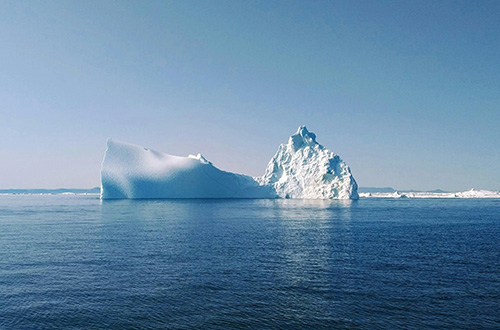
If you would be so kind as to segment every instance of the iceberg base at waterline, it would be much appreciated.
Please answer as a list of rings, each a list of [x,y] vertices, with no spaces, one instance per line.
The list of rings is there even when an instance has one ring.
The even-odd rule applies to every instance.
[[[170,155],[138,146],[109,139],[101,170],[101,199],[185,198],[290,198],[313,199],[358,199],[357,185],[347,165],[336,155],[316,142],[316,136],[302,125],[295,134],[290,137],[287,144],[280,145],[276,154],[268,164],[264,176],[256,178],[220,170],[200,154],[183,157]]]

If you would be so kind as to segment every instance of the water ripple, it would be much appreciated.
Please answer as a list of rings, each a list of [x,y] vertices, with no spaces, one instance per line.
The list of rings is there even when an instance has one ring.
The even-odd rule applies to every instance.
[[[497,240],[500,236],[499,205],[496,201],[438,201],[414,200],[403,203],[381,200],[349,203],[301,201],[242,200],[117,201],[108,203],[83,196],[33,196],[29,197],[0,196],[0,329],[439,329],[500,328],[500,251]]]

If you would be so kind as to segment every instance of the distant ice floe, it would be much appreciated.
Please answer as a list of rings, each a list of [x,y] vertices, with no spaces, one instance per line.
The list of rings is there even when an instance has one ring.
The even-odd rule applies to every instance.
[[[101,170],[101,199],[140,198],[287,198],[310,199],[358,199],[357,185],[348,166],[335,154],[316,142],[316,135],[308,131],[305,126],[300,126],[297,132],[290,137],[287,144],[280,145],[277,152],[269,163],[263,176],[255,178],[248,176],[220,170],[200,154],[183,157],[170,155],[134,145],[109,139]]]
[[[62,193],[58,192],[52,193],[48,192],[40,193],[23,192],[17,193],[8,193],[0,192],[0,196],[100,196],[100,193],[76,193],[66,192]]]
[[[443,193],[439,192],[397,192],[399,191],[388,193],[381,192],[373,193],[359,193],[360,198],[423,198],[500,198],[500,191],[495,191],[481,190],[471,189],[471,190],[460,192],[447,192]]]

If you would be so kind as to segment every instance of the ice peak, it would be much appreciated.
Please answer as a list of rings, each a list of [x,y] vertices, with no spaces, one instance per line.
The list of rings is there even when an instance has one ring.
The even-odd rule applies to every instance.
[[[205,158],[201,153],[198,153],[196,156],[191,154],[187,156],[189,157],[187,158],[195,159],[200,161],[200,163],[205,164],[213,164]]]
[[[340,157],[316,142],[316,135],[308,131],[305,126],[300,126],[295,134],[290,136],[287,145],[282,144],[267,166],[264,175],[257,180],[263,185],[271,185],[279,197],[285,198],[332,199],[358,199],[357,184],[348,166]]]
[[[316,141],[316,136],[313,132],[309,132],[304,124],[298,128],[298,129],[296,133],[289,137],[288,145],[292,150],[296,151],[302,147],[308,146],[312,146],[318,144]]]

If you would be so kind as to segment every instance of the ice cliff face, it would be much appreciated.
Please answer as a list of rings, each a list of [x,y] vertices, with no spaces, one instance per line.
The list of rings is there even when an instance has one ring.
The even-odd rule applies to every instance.
[[[336,155],[316,142],[316,136],[307,130],[305,126],[301,126],[296,134],[292,135],[286,145],[281,145],[267,167],[264,176],[256,178],[224,171],[217,168],[200,154],[196,156],[178,157],[137,146],[108,139],[107,148],[101,170],[101,199],[132,198],[291,198],[316,199],[358,199],[357,186],[348,166]]]
[[[290,137],[287,144],[281,144],[274,156],[268,164],[264,175],[256,180],[262,185],[271,185],[279,197],[284,198],[323,199],[358,199],[357,184],[348,166],[340,157],[316,142],[316,135],[308,131],[305,126],[301,126],[295,134]]]

